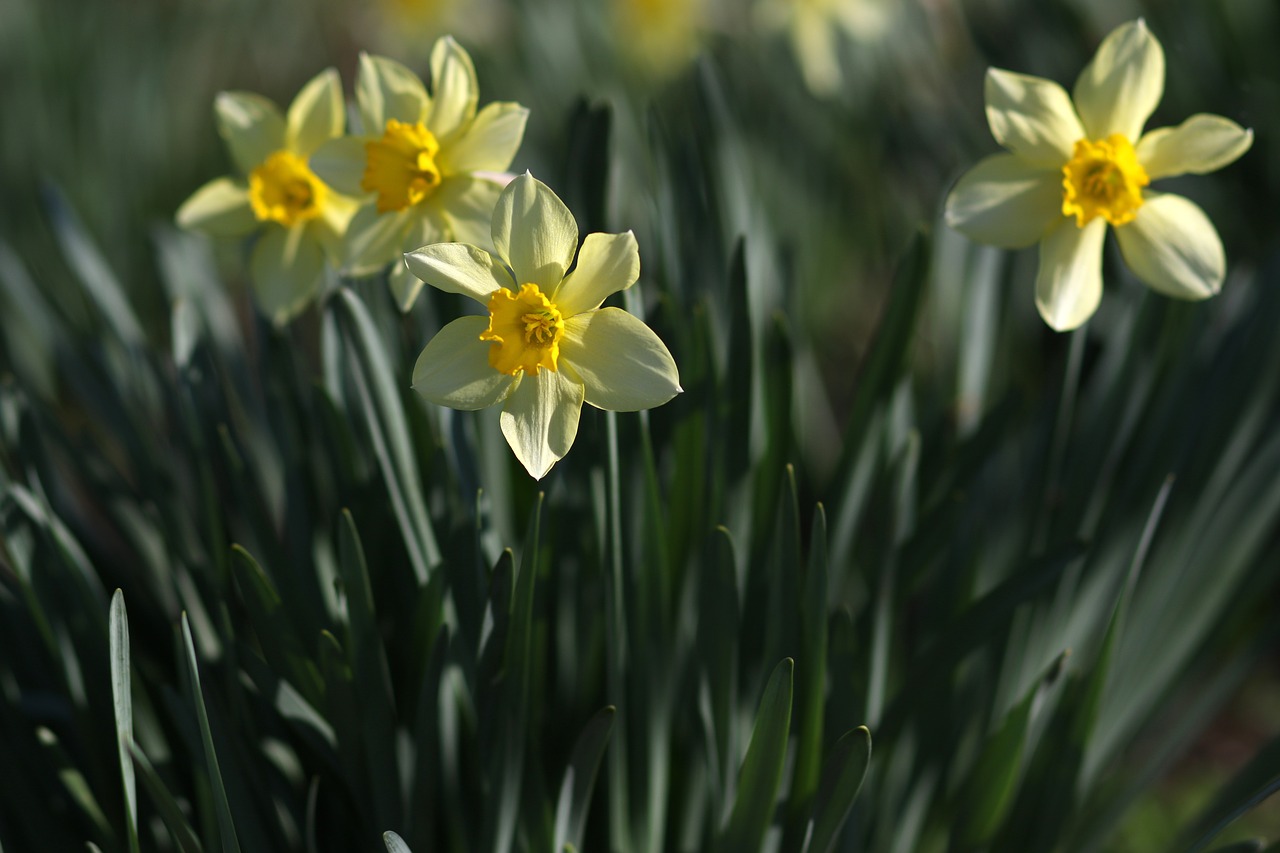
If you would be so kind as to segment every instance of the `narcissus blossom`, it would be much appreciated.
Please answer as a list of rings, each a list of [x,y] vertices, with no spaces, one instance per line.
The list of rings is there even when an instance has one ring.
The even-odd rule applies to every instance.
[[[407,311],[422,287],[399,262],[403,252],[428,243],[458,241],[482,245],[488,242],[489,219],[499,193],[509,176],[503,176],[522,140],[528,111],[515,103],[492,103],[477,112],[478,88],[474,67],[468,53],[449,36],[437,40],[431,55],[432,95],[413,72],[393,60],[361,54],[356,89],[362,134],[334,140],[316,150],[309,163],[318,175],[339,190],[361,199],[363,204],[350,223],[345,242],[344,272],[354,275],[371,275],[395,260],[390,281],[397,302]]]
[[[1151,181],[1188,173],[1203,174],[1230,164],[1251,147],[1252,132],[1221,116],[1197,113],[1176,127],[1141,131],[1163,95],[1165,60],[1161,46],[1141,19],[1118,27],[1104,41],[1077,81],[1072,98],[1053,81],[990,68],[985,85],[986,114],[994,138],[1010,152],[988,156],[964,175],[950,193],[944,210],[947,224],[978,241],[1010,249],[1040,243],[1035,302],[1044,320],[1057,331],[1077,328],[1095,312],[1102,294],[1102,249],[1108,224],[1114,228],[1123,259],[1137,277],[1160,293],[1183,299],[1202,299],[1218,293],[1225,275],[1225,256],[1219,236],[1204,211],[1186,198],[1149,189]]]
[[[868,41],[879,37],[888,29],[893,0],[758,0],[754,8],[755,21],[764,31],[786,31],[807,88],[816,95],[834,96],[844,82],[839,56],[842,35],[857,41]]]
[[[335,191],[312,172],[306,160],[314,150],[343,132],[345,114],[338,72],[328,68],[304,86],[283,116],[274,102],[253,93],[223,92],[214,101],[218,126],[237,168],[245,177],[221,177],[202,186],[178,209],[177,224],[216,235],[239,236],[260,232],[251,254],[250,271],[256,297],[263,311],[277,323],[283,323],[302,310],[322,289],[327,259],[336,262],[340,239],[357,206],[355,201]]]
[[[607,297],[634,284],[639,274],[638,246],[633,234],[589,233],[578,251],[578,228],[570,211],[550,189],[526,173],[502,190],[492,214],[491,235],[494,253],[462,242],[428,245],[404,255],[408,267],[417,278],[442,290],[471,297],[485,307],[485,316],[464,316],[447,324],[425,347],[415,365],[413,386],[427,401],[461,410],[476,410],[502,403],[501,429],[516,456],[533,477],[542,478],[569,450],[576,435],[582,403],[613,411],[632,411],[662,405],[681,391],[676,365],[666,346],[641,320],[616,307],[599,307]]]

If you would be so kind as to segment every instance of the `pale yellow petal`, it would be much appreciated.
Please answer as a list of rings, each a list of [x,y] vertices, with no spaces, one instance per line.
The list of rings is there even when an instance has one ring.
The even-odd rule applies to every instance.
[[[791,39],[794,52],[807,88],[814,94],[822,96],[832,96],[838,91],[842,80],[837,33],[830,21],[821,14],[802,8],[796,11],[791,30]]]
[[[357,211],[348,225],[344,242],[344,273],[355,276],[369,275],[377,272],[393,261],[399,263],[403,249],[405,233],[411,227],[414,215],[412,207],[403,211],[379,214],[374,204],[367,204]]]
[[[386,58],[362,53],[357,74],[356,93],[364,136],[381,137],[389,119],[412,123],[423,121],[430,106],[430,99],[419,77],[402,64]]]
[[[1210,114],[1196,114],[1174,128],[1161,128],[1145,134],[1136,147],[1137,156],[1151,180],[1188,173],[1203,174],[1217,170],[1233,162],[1250,148],[1253,140],[1253,132],[1224,117]]]
[[[451,144],[442,149],[437,161],[445,175],[483,171],[501,172],[509,167],[522,141],[529,110],[515,103],[503,102],[488,104]]]
[[[544,184],[526,173],[514,180],[502,191],[492,215],[492,237],[497,254],[513,269],[518,284],[533,283],[546,293],[553,293],[573,260],[577,248],[578,234],[576,222],[567,206]]]
[[[536,374],[523,376],[505,400],[500,418],[501,429],[517,458],[533,478],[541,479],[557,461],[567,454],[576,436],[585,389],[566,372],[543,369]]]
[[[445,179],[431,201],[446,226],[445,230],[449,240],[468,243],[487,249],[493,249],[492,228],[493,214],[504,185],[492,179],[475,175],[456,175]]]
[[[450,36],[444,36],[437,40],[433,48],[430,61],[432,80],[432,104],[425,122],[433,134],[441,140],[449,139],[476,115],[478,99],[478,83],[470,55]]]
[[[498,372],[489,364],[488,353],[493,344],[479,340],[488,325],[487,317],[465,316],[450,322],[426,345],[416,362],[413,375],[413,388],[431,403],[467,411],[486,408],[503,400],[515,382],[514,377]]]
[[[252,252],[250,270],[255,296],[262,311],[277,325],[283,325],[303,310],[320,291],[325,277],[324,253],[319,244],[307,237],[305,224],[288,229],[273,225],[266,229]]]
[[[1180,299],[1197,300],[1212,296],[1219,292],[1225,276],[1225,253],[1215,228],[1205,213],[1191,201],[1179,195],[1150,193],[1134,221],[1116,229],[1118,243],[1127,264],[1140,279],[1158,292]]]
[[[566,320],[564,334],[560,342],[560,359],[580,377],[585,387],[585,402],[600,408],[615,411],[634,411],[663,405],[681,391],[678,370],[669,350],[651,329],[636,317],[620,309],[610,307],[581,314]]]
[[[345,136],[326,141],[311,154],[308,167],[325,183],[340,193],[354,197],[368,196],[368,192],[361,187],[366,161],[366,138]]]
[[[1062,174],[1060,169],[1051,169],[1031,164],[1012,154],[996,154],[983,159],[962,176],[947,197],[944,213],[946,224],[976,241],[1006,248],[1021,248],[1037,243],[1051,227],[1062,219]]]
[[[245,92],[221,92],[215,100],[215,111],[220,135],[224,138],[236,167],[246,175],[266,160],[269,155],[285,146],[285,121],[277,105],[262,96]]]
[[[640,271],[640,261],[637,241],[631,230],[620,234],[594,233],[587,235],[578,254],[576,266],[550,297],[565,318],[597,307],[611,294],[629,288],[637,281]]]
[[[1028,162],[1051,168],[1060,168],[1071,157],[1075,142],[1084,136],[1084,131],[1066,92],[1059,84],[1046,79],[990,68],[985,81],[986,114],[993,135],[998,143]]]
[[[345,112],[340,79],[336,69],[330,68],[322,72],[306,84],[291,104],[287,115],[286,128],[286,148],[305,158],[327,141],[341,136],[345,125]]]
[[[1165,60],[1162,48],[1143,20],[1139,19],[1114,29],[1103,41],[1093,59],[1078,78],[1074,91],[1075,106],[1090,139],[1104,139],[1115,133],[1123,134],[1131,143],[1139,139],[1143,127],[1163,96]]]
[[[423,246],[404,255],[408,270],[424,282],[443,291],[465,295],[486,306],[493,291],[503,288],[515,289],[515,284],[503,264],[487,252],[475,246],[461,243],[439,243]]]
[[[244,182],[224,177],[211,181],[200,188],[182,204],[176,215],[177,224],[183,228],[200,230],[216,236],[244,236],[259,226],[248,199],[248,191]]]
[[[1065,219],[1041,241],[1036,286],[1036,304],[1044,321],[1057,331],[1067,331],[1082,325],[1097,309],[1102,293],[1102,252],[1107,222],[1101,218],[1095,219],[1083,228],[1077,227],[1074,221]]]

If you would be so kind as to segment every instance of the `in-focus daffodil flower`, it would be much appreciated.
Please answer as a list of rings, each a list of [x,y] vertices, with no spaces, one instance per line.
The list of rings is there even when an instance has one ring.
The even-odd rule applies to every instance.
[[[639,249],[633,234],[589,233],[578,252],[578,229],[572,214],[550,189],[526,173],[512,181],[502,192],[492,213],[492,241],[496,254],[462,242],[425,246],[404,256],[413,275],[442,290],[472,297],[486,309],[485,316],[466,316],[450,322],[427,344],[416,363],[412,385],[427,401],[461,410],[479,410],[502,402],[501,429],[516,456],[533,477],[542,478],[569,450],[576,435],[582,403],[613,411],[631,411],[663,405],[681,391],[676,365],[666,346],[642,321],[617,307],[600,308],[607,296],[630,287],[639,276]]]
[[[220,177],[201,187],[177,210],[178,225],[223,236],[241,236],[260,231],[249,262],[251,277],[260,307],[275,323],[283,323],[302,310],[321,291],[328,259],[336,265],[341,237],[357,207],[356,202],[327,186],[308,168],[307,157],[324,143],[343,134],[345,113],[340,81],[335,69],[327,69],[303,87],[284,116],[272,101],[250,92],[223,92],[216,98],[215,109],[219,130],[229,148],[233,162],[246,178]]]
[[[871,39],[883,34],[889,22],[891,0],[758,0],[754,10],[757,25],[766,31],[784,31],[788,34],[806,86],[813,94],[827,96],[837,93],[843,81],[839,53],[841,33],[855,40]]]
[[[491,103],[477,113],[478,91],[475,71],[468,53],[447,35],[434,44],[430,62],[434,93],[429,95],[421,80],[407,68],[389,59],[361,54],[356,89],[363,134],[332,140],[314,153],[310,162],[316,173],[340,191],[359,197],[364,203],[352,220],[346,234],[344,271],[352,275],[370,275],[394,261],[390,282],[397,302],[406,311],[416,299],[422,284],[408,273],[400,259],[403,252],[431,243],[451,240],[487,245],[490,216],[507,177],[500,174],[508,168],[522,140],[528,111],[515,103]]]
[[[1010,152],[987,157],[962,176],[945,203],[945,222],[977,241],[1014,249],[1040,243],[1035,302],[1044,320],[1057,331],[1077,328],[1095,312],[1102,294],[1102,248],[1108,223],[1113,227],[1125,262],[1140,279],[1162,294],[1185,299],[1202,299],[1218,293],[1225,275],[1225,256],[1218,234],[1203,210],[1182,196],[1148,190],[1151,180],[1214,171],[1234,161],[1251,147],[1252,132],[1221,116],[1197,113],[1176,127],[1141,132],[1163,94],[1165,62],[1161,46],[1141,19],[1121,26],[1109,34],[1075,84],[1074,100],[1053,81],[992,68],[985,82],[986,115],[994,138]]]

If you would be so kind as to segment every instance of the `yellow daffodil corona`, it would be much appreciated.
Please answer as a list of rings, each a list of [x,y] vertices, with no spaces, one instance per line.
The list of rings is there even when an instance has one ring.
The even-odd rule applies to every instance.
[[[589,233],[578,251],[578,229],[572,214],[550,189],[526,173],[512,181],[500,194],[491,219],[492,252],[459,242],[427,245],[405,255],[406,266],[417,278],[442,290],[469,296],[486,309],[486,316],[464,316],[447,324],[424,348],[414,368],[413,387],[428,401],[457,409],[475,410],[502,403],[501,427],[507,442],[531,476],[541,478],[567,453],[575,439],[582,403],[613,411],[631,411],[659,406],[680,392],[678,370],[667,347],[641,320],[618,308],[600,306],[609,295],[632,286],[639,276],[639,253],[634,234]]]
[[[214,102],[219,130],[228,146],[233,162],[246,178],[218,177],[197,190],[177,211],[178,225],[220,236],[244,236],[258,231],[250,263],[251,278],[259,305],[276,324],[283,324],[303,309],[322,290],[327,260],[336,263],[340,239],[357,207],[354,200],[334,191],[314,174],[306,161],[314,150],[343,132],[345,112],[340,82],[336,70],[327,69],[304,86],[283,116],[275,103],[252,93],[224,92]]]
[[[1162,294],[1185,299],[1202,299],[1218,293],[1225,275],[1225,256],[1218,234],[1203,210],[1182,196],[1147,189],[1152,180],[1184,174],[1204,174],[1228,165],[1250,148],[1252,132],[1221,116],[1198,113],[1176,127],[1141,132],[1163,95],[1165,62],[1161,46],[1141,19],[1124,25],[1109,34],[1076,82],[1073,97],[1051,80],[990,68],[985,87],[986,113],[993,136],[1008,152],[987,157],[963,175],[946,199],[945,222],[975,240],[1007,248],[1041,245],[1035,302],[1044,320],[1057,331],[1077,328],[1093,314],[1102,298],[1101,255],[1107,225],[1113,226],[1124,260],[1137,277]]]
[[[478,85],[470,55],[447,35],[435,42],[430,59],[432,94],[412,71],[391,59],[361,54],[356,89],[362,133],[333,140],[313,153],[309,165],[328,184],[363,201],[352,220],[344,242],[344,273],[368,276],[394,262],[389,281],[397,302],[407,311],[422,287],[400,261],[403,252],[430,243],[453,240],[485,246],[489,239],[489,216],[509,175],[505,174],[521,142],[528,110],[513,103],[492,103],[477,111]]]

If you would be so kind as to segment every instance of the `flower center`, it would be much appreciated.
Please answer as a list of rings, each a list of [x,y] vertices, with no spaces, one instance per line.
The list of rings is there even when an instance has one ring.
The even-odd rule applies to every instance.
[[[1134,220],[1143,202],[1142,188],[1150,183],[1149,177],[1137,159],[1133,146],[1123,134],[1113,134],[1106,139],[1094,141],[1083,139],[1076,142],[1072,157],[1063,168],[1063,194],[1062,211],[1065,216],[1075,215],[1078,227],[1082,228],[1096,217],[1101,216],[1116,227]]]
[[[291,227],[319,215],[327,188],[312,172],[302,158],[285,149],[272,154],[260,165],[251,172],[249,178],[249,198],[252,210],[259,221],[274,221],[286,227]]]
[[[536,374],[541,366],[556,372],[559,351],[558,344],[563,334],[564,322],[558,309],[535,284],[525,283],[516,294],[503,287],[492,294],[488,303],[490,318],[489,326],[480,336],[480,340],[493,342],[489,354],[489,361],[492,367],[505,374],[513,375],[522,370],[527,374]]]
[[[377,208],[380,213],[402,210],[427,198],[442,183],[442,176],[435,159],[439,149],[439,143],[431,132],[420,122],[411,124],[389,119],[382,137],[366,143],[366,167],[360,185],[365,191],[378,193]]]

